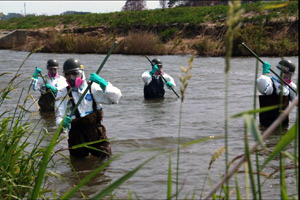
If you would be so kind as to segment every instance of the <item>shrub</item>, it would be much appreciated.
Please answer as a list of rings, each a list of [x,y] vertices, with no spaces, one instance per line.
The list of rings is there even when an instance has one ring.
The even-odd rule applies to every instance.
[[[207,55],[214,56],[219,56],[220,54],[224,54],[224,48],[223,50],[224,43],[221,41],[215,41],[212,39],[208,37],[204,36],[200,37],[202,38],[199,38],[198,42],[197,42],[192,45],[192,49],[196,50],[198,55],[202,55],[209,56]]]
[[[144,32],[138,33],[130,32],[120,43],[117,48],[115,52],[125,54],[139,54],[137,55],[154,54],[159,55],[164,54],[166,50],[165,49],[162,43],[159,38],[155,35],[150,33]]]
[[[160,33],[160,35],[162,42],[163,42],[165,43],[174,38],[174,36],[180,31],[176,28],[170,28],[172,29],[168,29]]]

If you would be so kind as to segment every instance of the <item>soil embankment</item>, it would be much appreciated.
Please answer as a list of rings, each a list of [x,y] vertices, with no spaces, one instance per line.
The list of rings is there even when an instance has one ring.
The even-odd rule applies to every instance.
[[[197,25],[191,25],[189,24],[179,25],[175,23],[170,25],[148,27],[140,25],[133,26],[129,29],[120,27],[116,28],[112,28],[104,26],[95,27],[72,27],[64,28],[60,26],[53,28],[46,28],[26,30],[27,34],[26,43],[21,45],[14,45],[9,49],[18,50],[31,51],[38,47],[40,52],[71,53],[106,53],[110,47],[113,41],[117,40],[119,44],[113,53],[128,54],[158,54],[162,55],[173,54],[194,54],[202,56],[225,56],[225,50],[224,40],[226,32],[226,28],[225,24],[219,24],[205,23]],[[285,56],[293,56],[298,55],[298,19],[294,17],[287,20],[279,21],[281,20],[266,22],[262,25],[251,23],[242,24],[240,31],[235,35],[233,43],[233,56],[245,56],[250,54],[240,45],[244,42],[253,49],[257,48],[259,40],[261,47],[261,55],[270,56],[279,56],[282,54]],[[160,33],[165,33],[169,30],[168,34],[163,35]],[[285,52],[281,51],[285,48]],[[261,34],[261,39],[258,38]]]

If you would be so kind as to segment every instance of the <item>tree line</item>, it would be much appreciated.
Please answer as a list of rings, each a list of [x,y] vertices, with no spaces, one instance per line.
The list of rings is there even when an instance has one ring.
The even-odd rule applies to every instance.
[[[168,8],[179,7],[189,7],[206,6],[222,5],[221,4],[227,5],[229,0],[178,0],[159,0],[159,4],[162,9]],[[122,11],[139,11],[147,9],[146,2],[146,0],[126,0],[126,1],[123,7],[122,6]],[[13,18],[20,18],[25,16],[19,13],[9,13],[6,15],[0,12],[0,20],[7,20]],[[90,14],[91,12],[70,11],[67,11],[60,14],[60,15],[81,14]],[[242,0],[242,3],[256,2],[255,1],[251,0]],[[264,1],[276,1],[274,0],[261,0]],[[35,16],[35,14],[29,14],[31,15],[26,15],[29,16]]]
[[[175,6],[183,7],[187,7],[206,6],[222,5],[221,4],[227,5],[229,0],[182,0],[159,0],[160,7],[163,9],[168,8],[177,7]],[[122,9],[122,11],[134,11],[145,10],[146,8],[146,0],[126,0],[125,4]],[[245,3],[254,2],[256,1],[250,0],[243,0],[240,2]],[[264,1],[276,1],[274,0],[261,0]]]

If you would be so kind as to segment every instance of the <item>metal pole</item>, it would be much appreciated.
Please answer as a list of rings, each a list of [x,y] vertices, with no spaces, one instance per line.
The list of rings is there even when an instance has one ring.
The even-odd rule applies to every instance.
[[[91,85],[94,82],[89,82],[87,87],[84,92],[80,97],[77,103],[74,108],[73,108],[71,112],[68,116],[70,116],[71,117],[75,112],[82,100],[85,96],[89,89],[90,89]],[[114,49],[117,44],[117,42],[115,41],[105,58],[102,62],[97,71],[96,70],[96,74],[100,74],[99,73],[106,62],[108,58]]]
[[[292,87],[284,80],[277,74],[271,69],[270,70],[271,72],[283,82],[292,90],[297,94],[296,90]],[[252,55],[254,55],[263,65],[264,61],[261,60],[245,43],[242,43],[242,44],[248,51],[252,53]]]

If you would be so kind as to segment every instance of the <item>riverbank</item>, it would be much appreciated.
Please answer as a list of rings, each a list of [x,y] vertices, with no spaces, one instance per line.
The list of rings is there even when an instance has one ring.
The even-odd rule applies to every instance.
[[[23,29],[27,36],[25,44],[19,45],[11,45],[10,49],[25,51],[32,51],[38,47],[40,52],[67,53],[107,53],[113,42],[118,41],[119,43],[113,53],[123,54],[142,55],[170,55],[193,54],[201,56],[225,56],[225,42],[224,40],[227,28],[226,23],[226,13],[229,6],[219,5],[221,6],[182,8],[177,8],[161,10],[150,10],[130,12],[118,12],[107,14],[72,15],[64,16],[33,16],[19,19],[4,21],[0,20],[0,30],[18,30]],[[233,39],[233,48],[232,52],[233,56],[247,56],[251,54],[242,47],[241,43],[245,42],[251,49],[260,50],[260,55],[265,56],[298,56],[298,13],[295,9],[299,2],[295,2],[281,7],[276,4],[275,9],[271,9],[266,7],[274,4],[266,3],[251,3],[243,4],[244,14],[240,22],[241,27]],[[260,8],[268,8],[263,10]]]

